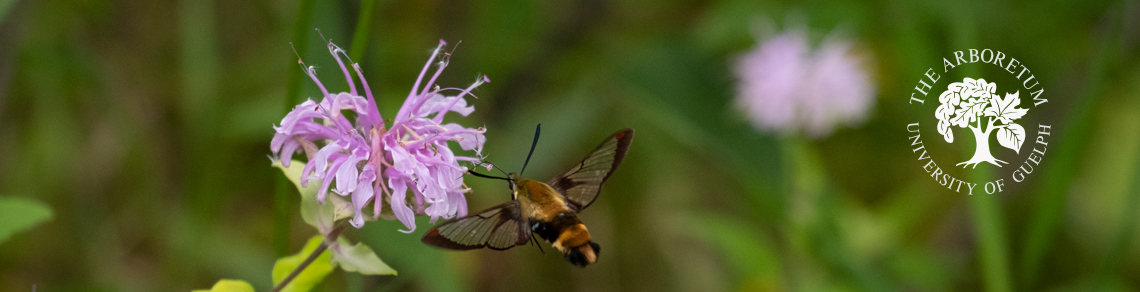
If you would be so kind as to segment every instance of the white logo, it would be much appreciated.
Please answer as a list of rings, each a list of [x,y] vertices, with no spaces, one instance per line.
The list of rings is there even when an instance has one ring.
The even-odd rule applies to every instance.
[[[997,159],[990,154],[989,137],[996,129],[999,144],[1018,153],[1025,139],[1025,128],[1013,121],[1023,118],[1028,110],[1016,107],[1020,104],[1019,92],[1006,93],[1005,98],[995,94],[996,83],[988,83],[983,79],[965,78],[962,82],[951,83],[939,97],[941,104],[935,111],[935,116],[938,120],[937,129],[947,142],[954,143],[953,127],[969,128],[974,135],[977,146],[974,155],[970,160],[956,164],[968,167],[987,162],[999,167],[1007,162]]]
[[[972,72],[998,71],[984,65],[995,65],[1009,74],[999,74],[989,77],[1009,79],[1001,84],[1021,84],[1003,88],[1000,95],[997,81],[990,82],[983,78],[964,77],[960,82],[949,83],[939,95],[937,103],[925,104],[926,96],[936,88],[941,89],[938,83],[943,77],[932,68],[928,69],[919,80],[908,102],[923,118],[906,126],[912,152],[917,155],[921,166],[938,184],[956,192],[972,194],[977,186],[984,184],[979,190],[991,194],[1004,191],[1008,177],[1014,183],[1023,182],[1041,163],[1047,150],[1052,127],[1037,120],[1026,121],[1030,109],[1047,104],[1048,100],[1042,97],[1044,90],[1029,68],[1000,51],[971,49],[952,53],[954,58],[943,58],[943,75],[960,66],[976,66]],[[993,168],[1001,177],[993,181],[973,182],[960,178],[980,166]],[[937,161],[930,153],[957,153],[969,148],[969,142],[955,143],[966,139],[955,139],[957,135],[972,133],[972,156]],[[923,133],[940,136],[947,144],[924,144]],[[1024,98],[1033,104],[1022,105],[1022,88],[1027,94]],[[996,136],[998,147],[991,148],[991,138]],[[942,168],[939,162],[943,165],[955,164],[953,168]],[[932,111],[935,120],[928,120]],[[1034,139],[1029,139],[1030,134],[1036,135]]]

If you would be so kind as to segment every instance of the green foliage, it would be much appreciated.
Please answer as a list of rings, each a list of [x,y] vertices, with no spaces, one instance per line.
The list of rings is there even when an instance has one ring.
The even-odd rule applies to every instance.
[[[8,13],[17,1],[15,0],[0,0],[0,22],[1,22],[7,18],[8,14]]]
[[[254,288],[247,282],[242,280],[232,280],[224,279],[219,281],[209,290],[200,289],[198,290],[193,290],[193,292],[255,292]]]
[[[30,229],[52,218],[53,214],[52,209],[47,205],[40,201],[32,199],[19,197],[0,197],[0,244],[6,241],[13,235],[19,232]]]
[[[375,254],[371,248],[361,243],[352,246],[347,239],[341,237],[302,273],[294,282],[302,280],[300,276],[305,276],[307,282],[296,287],[309,287],[318,283],[337,265],[349,272],[356,272],[367,275],[396,275],[397,272],[386,264]],[[304,163],[299,161],[292,161],[290,167],[286,168],[279,162],[274,163],[297,188],[301,196],[301,214],[304,221],[326,235],[332,231],[337,221],[352,216],[353,212],[350,205],[338,196],[332,195],[326,197],[327,202],[322,204],[315,198],[321,184],[321,180],[310,180],[307,187],[302,187],[300,183]],[[274,269],[274,283],[278,283],[304,260],[320,243],[323,237],[317,236],[312,238],[300,254],[280,259]],[[302,289],[292,291],[308,291],[308,288]],[[317,268],[317,262],[321,262],[321,266]],[[316,267],[316,272],[309,272]],[[289,286],[295,285],[291,282]]]
[[[293,292],[302,292],[309,291],[323,280],[333,270],[333,266],[330,260],[331,255],[329,251],[325,250],[288,284],[280,291]],[[274,286],[282,282],[285,278],[308,258],[321,244],[324,236],[314,236],[308,240],[302,251],[294,255],[278,259],[273,269],[273,280]]]
[[[300,180],[305,163],[298,161],[292,161],[290,167],[286,168],[279,162],[275,162],[274,166],[281,169],[286,176],[297,188],[301,195],[300,208],[301,215],[304,221],[310,225],[316,228],[323,234],[328,234],[332,229],[336,221],[342,219],[353,216],[353,211],[349,203],[335,195],[330,195],[326,197],[327,201],[323,204],[318,201],[316,195],[321,185],[321,180],[312,179],[308,181],[308,187],[301,186]]]
[[[341,237],[338,241],[339,244],[332,247],[332,261],[346,271],[360,273],[366,275],[397,275],[397,271],[391,268],[376,255],[371,248],[362,243],[351,245],[345,238]]]

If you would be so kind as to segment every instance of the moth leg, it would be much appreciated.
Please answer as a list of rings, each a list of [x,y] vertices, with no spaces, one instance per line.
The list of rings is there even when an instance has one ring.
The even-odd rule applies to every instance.
[[[532,232],[531,237],[531,241],[535,246],[539,248],[541,252],[545,255],[545,251],[542,249],[541,244],[541,243],[537,241],[534,234]]]

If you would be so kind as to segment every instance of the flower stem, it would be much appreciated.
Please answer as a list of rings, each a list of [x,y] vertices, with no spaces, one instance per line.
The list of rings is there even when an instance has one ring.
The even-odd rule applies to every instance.
[[[787,220],[799,229],[788,235],[794,240],[808,243],[810,250],[816,254],[812,257],[817,257],[827,264],[825,268],[838,270],[856,287],[866,291],[890,291],[895,290],[885,282],[883,276],[866,264],[856,258],[850,244],[840,231],[840,218],[837,214],[841,211],[840,201],[834,186],[825,172],[821,153],[801,137],[788,137],[783,142],[787,170],[792,197],[792,204],[788,207],[797,213]],[[805,290],[808,286],[801,285],[792,290]],[[810,278],[797,280],[810,281]]]
[[[969,197],[972,209],[973,223],[979,246],[979,250],[984,287],[986,291],[996,292],[1005,291],[1012,291],[1009,270],[1009,261],[1004,223],[998,193],[993,194],[975,194]],[[993,178],[991,168],[975,169],[971,178],[980,184],[984,181],[989,181]]]
[[[1050,148],[1056,149],[1047,167],[1043,168],[1039,186],[1039,194],[1022,241],[1024,245],[1021,256],[1020,274],[1023,288],[1036,288],[1041,264],[1053,244],[1059,224],[1065,213],[1065,202],[1069,194],[1071,183],[1080,164],[1080,159],[1094,123],[1096,106],[1100,102],[1102,89],[1109,64],[1120,59],[1111,56],[1114,49],[1119,47],[1122,39],[1120,31],[1123,20],[1122,13],[1108,13],[1104,22],[1113,24],[1104,26],[1092,34],[1097,36],[1098,43],[1093,51],[1088,53],[1091,57],[1085,85],[1078,99],[1067,113],[1068,119],[1064,127],[1058,131],[1066,134],[1058,136],[1058,141],[1050,143]]]
[[[1129,253],[1130,245],[1133,239],[1138,216],[1137,212],[1127,211],[1121,216],[1118,224],[1115,241],[1112,242],[1108,250],[1104,255],[1093,282],[1093,291],[1104,291],[1110,288],[1111,282]],[[1133,177],[1129,189],[1124,198],[1124,210],[1135,210],[1140,204],[1140,161],[1134,162],[1133,171]]]
[[[1002,292],[1013,291],[1006,236],[1001,203],[999,199],[1000,192],[992,194],[975,194],[969,198],[971,209],[972,223],[976,236],[981,283],[984,291],[993,292]],[[978,1],[959,1],[953,2],[946,8],[964,12],[958,20],[949,22],[952,33],[951,42],[953,46],[969,48],[977,47],[978,34],[979,30],[974,16],[977,11]],[[985,167],[977,169],[972,169],[968,178],[981,186],[995,178],[993,168]],[[977,76],[981,73],[979,67],[964,67],[961,73],[966,76]],[[977,130],[981,130],[982,125],[979,118]],[[984,144],[988,147],[988,137]]]
[[[360,63],[369,35],[370,29],[371,17],[375,0],[362,0],[355,30],[352,40],[349,52],[349,57],[352,62]]]
[[[326,235],[325,239],[321,243],[306,259],[275,287],[272,291],[276,292],[280,291],[287,285],[328,248],[328,243],[336,240],[340,233],[346,228],[345,221],[336,222],[336,227]]]
[[[289,210],[290,198],[294,193],[292,183],[284,176],[278,176],[275,189],[274,210],[274,249],[277,257],[288,255],[288,241],[290,214]],[[299,56],[304,56],[307,46],[308,30],[311,23],[313,8],[315,0],[301,0],[293,35],[294,48]],[[287,91],[284,104],[286,111],[292,109],[297,103],[301,85],[301,70],[292,66],[288,78]],[[281,159],[291,159],[286,156]]]

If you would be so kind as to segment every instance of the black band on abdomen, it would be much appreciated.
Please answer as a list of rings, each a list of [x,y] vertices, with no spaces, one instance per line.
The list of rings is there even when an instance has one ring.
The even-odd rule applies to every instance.
[[[562,232],[571,227],[580,223],[581,223],[573,212],[560,212],[549,222],[543,222],[535,220],[531,221],[531,227],[534,234],[549,242],[553,242],[558,239]]]

